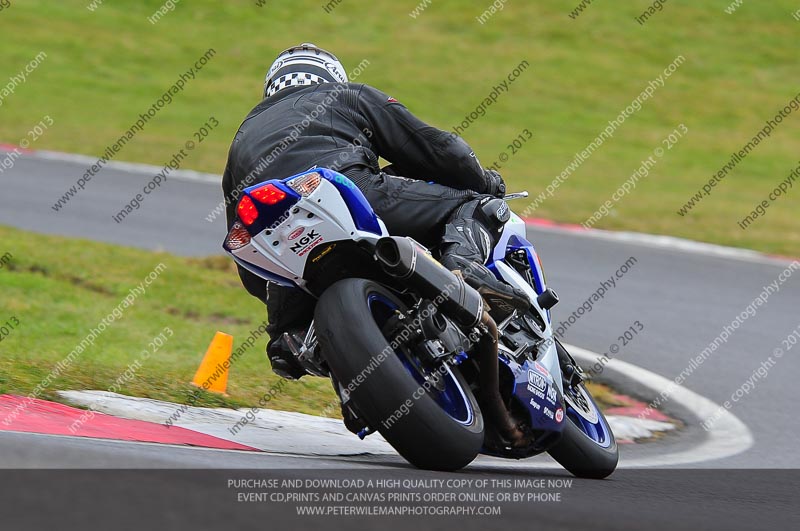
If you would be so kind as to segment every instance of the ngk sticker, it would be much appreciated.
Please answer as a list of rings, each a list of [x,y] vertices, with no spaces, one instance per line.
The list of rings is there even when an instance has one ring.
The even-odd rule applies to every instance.
[[[300,227],[292,231],[288,236],[288,240],[293,240],[299,237],[304,232],[305,228],[306,227]]]
[[[290,248],[292,252],[299,256],[303,256],[306,254],[317,245],[323,242],[323,238],[313,229],[304,235],[295,243]]]

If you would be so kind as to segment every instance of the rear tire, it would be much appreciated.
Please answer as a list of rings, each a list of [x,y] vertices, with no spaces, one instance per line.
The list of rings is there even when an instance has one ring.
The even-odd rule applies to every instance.
[[[415,398],[415,391],[419,395],[420,385],[399,357],[399,353],[391,349],[378,324],[370,301],[377,298],[401,310],[406,310],[406,305],[387,289],[372,281],[361,279],[346,279],[333,284],[320,298],[315,311],[315,322],[324,357],[337,380],[346,388],[351,382],[354,387],[349,396],[358,411],[405,459],[418,468],[448,471],[460,469],[475,459],[483,444],[484,423],[476,399],[455,366],[451,368],[452,378],[460,385],[464,406],[469,415],[460,421],[452,416],[426,392]]]

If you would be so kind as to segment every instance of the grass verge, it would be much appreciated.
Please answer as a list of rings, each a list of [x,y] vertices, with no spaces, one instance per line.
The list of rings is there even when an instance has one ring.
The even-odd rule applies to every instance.
[[[42,386],[41,398],[57,400],[56,390],[85,389],[114,390],[124,394],[185,403],[196,390],[190,382],[216,330],[234,335],[234,349],[243,343],[266,317],[263,305],[245,293],[228,258],[190,259],[82,240],[44,236],[0,226],[0,240],[13,256],[0,270],[0,324],[13,319],[19,323],[0,344],[0,393],[27,394]],[[202,392],[195,405],[239,407],[256,405],[264,394],[280,380],[270,370],[264,351],[267,336],[261,336],[235,363],[230,372],[228,397]],[[286,382],[281,393],[270,400],[270,408],[318,414],[335,398],[329,381],[306,377],[299,382]],[[158,267],[162,272],[127,309],[123,300]],[[69,356],[93,330],[105,329],[77,356]],[[162,348],[150,344],[162,333]],[[108,327],[99,326],[103,319],[114,322]],[[116,308],[121,312],[119,319],[112,315]]]

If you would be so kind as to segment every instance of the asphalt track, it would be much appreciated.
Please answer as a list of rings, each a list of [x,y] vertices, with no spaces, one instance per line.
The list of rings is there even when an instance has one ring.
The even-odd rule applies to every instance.
[[[752,375],[800,323],[800,275],[794,274],[730,335],[728,341],[687,377],[682,385],[721,405],[749,380],[752,390],[732,402],[731,411],[751,429],[755,444],[735,456],[693,464],[693,470],[620,471],[605,482],[578,482],[571,505],[513,508],[503,515],[519,522],[540,523],[546,528],[706,528],[745,529],[772,523],[783,528],[799,513],[786,493],[797,492],[799,473],[752,469],[799,469],[800,461],[796,446],[800,430],[788,398],[800,372],[796,352],[788,352],[761,378]],[[601,353],[616,343],[621,349],[612,356],[673,379],[786,268],[787,261],[725,256],[710,251],[690,252],[672,247],[559,229],[531,228],[528,233],[544,262],[548,283],[559,292],[562,302],[553,310],[556,323],[567,318],[632,256],[636,259],[622,279],[564,332],[567,342]],[[174,177],[146,199],[142,207],[118,224],[111,219],[156,173],[109,168],[102,171],[59,213],[50,207],[86,169],[86,161],[24,156],[1,175],[0,224],[46,233],[86,238],[185,255],[219,254],[225,225],[221,218],[205,220],[222,198],[218,183]],[[382,470],[402,477],[431,476],[407,467],[402,461],[358,456],[338,459],[208,450],[0,432],[0,465],[4,468],[164,468],[270,470],[285,477],[306,469],[354,472]],[[622,461],[677,451],[692,451],[706,436],[692,412],[665,403],[665,409],[688,423],[680,437],[672,436],[659,443],[622,447]],[[546,458],[530,461],[530,467],[486,468],[478,461],[463,475],[505,474],[509,477],[567,477],[567,473],[542,465]],[[200,505],[219,485],[200,482],[188,501]],[[638,319],[645,329],[624,347],[619,338]],[[307,528],[315,528],[314,519],[306,519]],[[526,200],[511,205],[521,211]],[[344,519],[348,526],[360,521]]]

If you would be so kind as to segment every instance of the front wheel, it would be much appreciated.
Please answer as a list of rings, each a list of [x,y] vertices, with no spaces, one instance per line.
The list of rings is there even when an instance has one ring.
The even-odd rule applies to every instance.
[[[445,363],[434,369],[427,367],[410,350],[403,347],[392,348],[382,331],[390,318],[398,312],[407,312],[407,306],[389,290],[374,282],[362,279],[344,279],[325,290],[316,307],[315,322],[323,354],[333,374],[343,387],[350,388],[349,396],[359,413],[408,461],[419,468],[435,470],[456,470],[469,464],[479,454],[483,441],[484,424],[476,399],[457,368]]]
[[[604,415],[583,383],[570,387],[565,381],[564,390],[564,400],[567,420],[560,441],[547,452],[567,470],[577,477],[599,479],[607,477],[616,469],[619,458],[618,448],[613,434]],[[556,343],[560,359],[570,358],[560,343]]]

